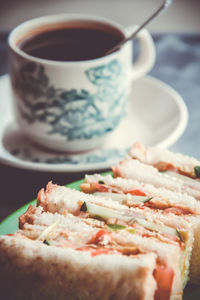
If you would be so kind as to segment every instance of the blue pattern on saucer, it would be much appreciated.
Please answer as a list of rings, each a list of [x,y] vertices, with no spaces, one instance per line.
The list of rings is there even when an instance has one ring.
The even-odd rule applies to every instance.
[[[105,149],[94,151],[92,153],[77,155],[66,155],[66,156],[61,154],[59,155],[52,155],[48,157],[48,154],[44,155],[40,155],[35,153],[29,148],[25,148],[21,147],[23,148],[16,148],[11,150],[10,153],[16,157],[23,160],[32,162],[36,163],[57,164],[64,164],[66,163],[71,165],[86,164],[90,164],[106,162],[114,163],[118,161],[124,157],[126,155],[127,155],[130,149],[129,148],[123,149]]]

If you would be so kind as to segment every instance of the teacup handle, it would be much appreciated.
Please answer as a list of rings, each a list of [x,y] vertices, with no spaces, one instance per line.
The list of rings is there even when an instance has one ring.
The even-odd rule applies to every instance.
[[[132,79],[136,79],[144,75],[149,72],[152,68],[155,62],[155,46],[152,38],[148,31],[146,29],[142,29],[137,35],[137,37],[139,44],[140,49],[139,52],[139,56],[135,62],[134,61],[133,68],[131,78]],[[136,30],[136,26],[131,26],[127,28],[126,27],[127,34],[129,34]]]

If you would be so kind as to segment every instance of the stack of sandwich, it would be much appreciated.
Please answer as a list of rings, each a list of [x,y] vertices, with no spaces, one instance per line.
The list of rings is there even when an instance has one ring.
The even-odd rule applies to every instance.
[[[198,284],[200,277],[200,214],[200,162],[196,159],[155,148],[145,148],[142,144],[136,143],[126,158],[113,168],[113,174],[103,175],[98,174],[86,175],[80,191],[50,183],[38,193],[37,202],[37,207],[30,206],[26,212],[19,218],[19,229],[15,234],[0,236],[0,283],[1,291],[7,292],[7,300],[14,291],[15,299],[102,299],[137,300],[141,299],[150,300],[175,300],[182,299],[184,287],[189,280]]]

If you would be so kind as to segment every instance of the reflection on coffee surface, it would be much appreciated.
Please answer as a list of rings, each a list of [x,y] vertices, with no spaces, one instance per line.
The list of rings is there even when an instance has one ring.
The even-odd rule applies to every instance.
[[[23,39],[18,44],[19,48],[28,54],[39,58],[57,61],[77,61],[93,59],[104,56],[106,52],[113,47],[125,37],[119,30],[108,25],[103,25],[93,22],[80,22],[73,24],[62,24],[62,26],[53,28],[43,28],[43,29],[31,32]]]

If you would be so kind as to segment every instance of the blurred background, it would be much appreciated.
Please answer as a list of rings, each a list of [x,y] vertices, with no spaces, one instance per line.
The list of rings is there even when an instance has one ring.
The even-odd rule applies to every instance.
[[[181,138],[172,146],[172,150],[194,156],[200,159],[199,110],[200,87],[200,0],[174,0],[173,3],[166,12],[151,23],[147,28],[152,34],[156,47],[156,63],[149,75],[158,78],[174,88],[183,98],[188,108],[190,118],[186,130]],[[79,13],[90,14],[105,17],[113,20],[125,26],[143,23],[161,4],[163,0],[0,0],[0,75],[8,73],[8,53],[7,40],[8,32],[23,21],[39,16],[60,13]],[[34,198],[39,188],[44,186],[50,180],[59,184],[65,184],[84,177],[84,173],[71,174],[44,172],[35,172],[31,170],[25,170],[19,169],[0,163],[0,188],[2,197],[0,203],[0,221],[16,209]]]
[[[0,0],[0,30],[9,30],[20,23],[31,18],[48,14],[63,13],[78,13],[91,14],[110,18],[126,26],[133,24],[141,24],[162,2],[162,0]],[[151,32],[196,32],[200,32],[200,0],[175,0],[166,13],[149,25],[148,28]]]

